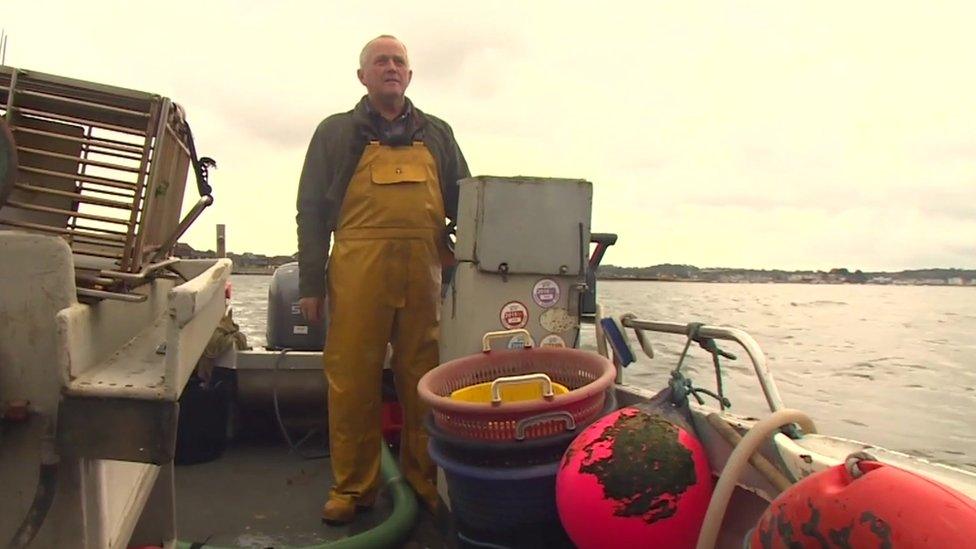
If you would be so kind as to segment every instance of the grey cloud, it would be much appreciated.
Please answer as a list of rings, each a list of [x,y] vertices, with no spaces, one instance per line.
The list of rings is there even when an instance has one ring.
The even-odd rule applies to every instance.
[[[893,198],[913,206],[921,212],[958,221],[965,221],[976,222],[976,182],[968,181],[965,188],[951,189],[925,188],[907,189],[893,193]]]
[[[976,157],[976,143],[953,143],[927,147],[919,152],[919,156],[927,159],[945,161],[963,160],[969,162]]]
[[[311,113],[307,114],[293,113],[289,116],[283,116],[279,113],[271,117],[259,112],[255,113],[253,109],[242,108],[233,113],[238,126],[250,135],[270,144],[285,148],[307,145],[315,127],[328,113]]]
[[[932,248],[921,248],[914,250],[910,250],[898,259],[897,265],[911,265],[915,268],[961,268],[966,269],[976,267],[976,247],[968,250]]]
[[[716,172],[717,182],[702,186],[677,186],[668,194],[679,193],[686,204],[739,207],[761,210],[779,208],[811,209],[834,213],[861,208],[912,209],[926,216],[959,221],[976,221],[976,178],[970,175],[955,182],[945,180],[944,175],[932,183],[903,176],[900,180],[884,181],[864,181],[837,170],[827,154],[816,151],[793,152],[767,147],[746,146],[739,149],[735,168],[741,173],[730,173],[728,177]],[[930,158],[918,160],[917,167],[938,177],[941,163]],[[955,154],[968,149],[964,147],[945,148]],[[736,187],[720,184],[721,180],[740,182]],[[652,162],[639,167],[650,170],[658,167]]]
[[[963,265],[976,265],[976,245],[972,244],[964,245],[951,246],[948,248],[947,253],[955,256],[958,260],[956,264]]]
[[[520,35],[502,31],[493,31],[489,33],[485,28],[479,32],[466,28],[441,31],[437,41],[425,41],[410,49],[411,62],[415,70],[431,83],[456,82],[466,65],[486,62],[487,54],[497,53],[500,59],[515,54],[525,47],[525,39]],[[491,82],[479,82],[479,85],[491,87]],[[478,73],[487,69],[478,66]],[[493,66],[488,68],[494,74]]]
[[[863,208],[879,209],[884,208],[912,209],[924,215],[962,221],[976,221],[976,188],[963,190],[929,189],[882,189],[870,191],[851,185],[844,187],[810,184],[778,189],[747,189],[712,192],[691,191],[684,203],[716,207],[737,207],[760,210],[783,208],[811,209],[834,213]]]
[[[256,139],[260,144],[286,148],[305,146],[319,121],[331,113],[306,103],[310,97],[307,93],[296,92],[286,93],[270,88],[250,88],[234,89],[223,83],[215,83],[207,90],[198,90],[187,87],[179,92],[178,98],[188,104],[203,106],[220,117],[225,125],[243,134],[242,142],[252,142]],[[351,96],[348,102],[350,109],[359,96]],[[187,113],[192,124],[194,119],[192,111]]]

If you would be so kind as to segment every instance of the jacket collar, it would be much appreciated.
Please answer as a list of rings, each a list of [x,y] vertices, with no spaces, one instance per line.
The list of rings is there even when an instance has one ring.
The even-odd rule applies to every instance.
[[[373,121],[371,112],[372,110],[368,102],[368,96],[364,95],[352,111],[354,120],[360,132],[360,135],[365,135],[367,140],[376,138],[378,134]],[[427,119],[425,115],[413,105],[409,98],[405,98],[405,108],[404,115],[408,117],[408,124],[414,140],[423,140],[423,129],[427,123]]]

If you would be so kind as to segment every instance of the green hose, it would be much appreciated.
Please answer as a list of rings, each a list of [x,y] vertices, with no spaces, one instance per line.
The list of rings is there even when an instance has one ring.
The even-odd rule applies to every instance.
[[[349,537],[331,542],[309,546],[303,549],[332,549],[389,548],[398,547],[407,537],[415,524],[418,514],[418,507],[415,495],[400,473],[396,461],[384,443],[381,452],[381,474],[393,501],[393,511],[384,522],[369,530]],[[199,548],[204,549],[224,549],[210,545],[194,545],[189,542],[177,541],[176,545],[177,549]]]
[[[335,549],[377,548],[397,547],[408,536],[416,521],[418,514],[418,507],[416,498],[413,491],[402,477],[395,460],[386,445],[382,444],[381,473],[393,501],[393,512],[383,523],[371,529],[353,536],[315,547]]]

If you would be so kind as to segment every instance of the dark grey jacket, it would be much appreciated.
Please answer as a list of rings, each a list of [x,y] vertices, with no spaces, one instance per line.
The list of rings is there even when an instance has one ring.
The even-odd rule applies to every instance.
[[[318,297],[326,294],[325,272],[329,251],[330,236],[335,229],[344,196],[367,142],[378,137],[367,109],[365,96],[352,111],[329,116],[319,124],[310,142],[299,184],[297,203],[297,223],[300,293],[301,297]],[[446,215],[453,221],[457,218],[458,182],[470,175],[467,165],[449,125],[443,121],[411,107],[409,118],[410,139],[423,141],[436,161]]]

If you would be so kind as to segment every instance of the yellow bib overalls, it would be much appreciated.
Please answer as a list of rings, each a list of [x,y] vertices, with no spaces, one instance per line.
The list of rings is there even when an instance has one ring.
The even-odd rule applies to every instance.
[[[379,479],[381,434],[381,391],[382,369],[388,342],[393,346],[392,364],[398,397],[405,413],[401,443],[401,468],[406,479],[431,509],[437,500],[434,466],[427,453],[427,436],[422,423],[427,409],[419,399],[416,387],[421,376],[438,364],[442,237],[445,224],[445,214],[435,160],[423,143],[394,147],[372,142],[365,149],[346,192],[339,215],[327,271],[330,321],[324,356],[324,365],[328,386],[328,408],[331,456],[334,484],[329,497],[360,505],[370,505],[375,497]]]

